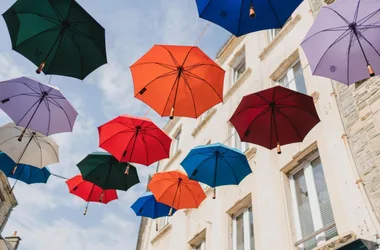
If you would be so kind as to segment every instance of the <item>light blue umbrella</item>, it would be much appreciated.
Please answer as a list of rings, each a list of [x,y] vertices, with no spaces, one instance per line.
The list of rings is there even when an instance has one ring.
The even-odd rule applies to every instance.
[[[138,198],[135,202],[131,207],[133,209],[137,216],[141,216],[150,218],[155,219],[161,217],[166,217],[169,213],[171,207],[167,205],[157,202],[155,198],[151,192],[146,192],[145,194]],[[158,231],[158,225],[156,222],[156,231]],[[173,209],[172,208],[172,213],[173,213],[177,210]]]
[[[41,169],[39,168],[24,164],[18,164],[15,172],[14,170],[16,164],[9,156],[2,152],[0,152],[0,169],[7,177],[12,178],[17,180],[12,187],[10,191],[11,193],[18,180],[28,184],[42,183],[46,183],[50,175],[49,170],[45,167]]]
[[[187,173],[190,179],[198,181],[206,184],[215,189],[213,198],[215,199],[216,193],[215,187],[226,185],[237,185],[248,175],[253,172],[252,171],[245,154],[239,150],[228,147],[220,143],[210,144],[211,145],[200,146],[193,148],[181,163],[181,164]]]

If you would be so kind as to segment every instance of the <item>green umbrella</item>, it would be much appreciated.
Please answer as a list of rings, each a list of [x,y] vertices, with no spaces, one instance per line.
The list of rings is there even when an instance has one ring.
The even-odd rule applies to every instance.
[[[38,66],[37,73],[42,71],[46,74],[53,74],[74,77],[82,80],[94,70],[107,62],[105,44],[105,29],[95,20],[74,0],[17,0],[3,15],[9,31],[13,49],[27,58],[37,66]]]
[[[95,152],[88,155],[80,162],[77,165],[81,172],[83,179],[93,183],[103,189],[108,189],[127,190],[134,185],[140,182],[137,174],[136,167],[130,166],[128,175],[124,173],[129,163],[119,162],[116,158],[109,154],[104,152]]]

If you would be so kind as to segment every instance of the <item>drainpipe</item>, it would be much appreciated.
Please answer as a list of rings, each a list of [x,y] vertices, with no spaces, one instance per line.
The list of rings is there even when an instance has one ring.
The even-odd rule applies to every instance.
[[[337,96],[337,92],[333,82],[334,81],[330,80],[334,92],[330,95],[333,95],[335,100],[335,104],[338,110],[341,119],[341,123],[344,131],[344,133],[342,136],[343,141],[345,145],[347,154],[348,154],[350,162],[356,181],[356,183],[364,200],[366,207],[367,210],[372,222],[375,227],[376,231],[376,235],[377,243],[380,243],[379,241],[380,235],[379,236],[380,230],[380,224],[379,219],[376,214],[373,208],[373,204],[371,202],[369,198],[369,196],[365,188],[363,183],[363,179],[360,176],[360,174],[353,157],[352,148],[349,142],[348,141],[346,128],[343,122],[343,119],[341,110],[338,104]]]

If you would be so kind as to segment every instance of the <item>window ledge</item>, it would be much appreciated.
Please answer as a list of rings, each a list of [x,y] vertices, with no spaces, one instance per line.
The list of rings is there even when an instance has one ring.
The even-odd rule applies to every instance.
[[[265,47],[261,53],[260,52],[259,58],[262,60],[264,60],[277,45],[295,26],[299,21],[300,21],[301,17],[298,13],[296,16],[285,25],[277,35],[269,44],[266,48]]]
[[[174,155],[172,156],[174,157],[171,157],[163,169],[165,171],[173,162],[173,161],[177,159],[182,152],[181,148],[180,150],[179,148]]]
[[[244,72],[236,82],[227,92],[224,96],[224,102],[226,102],[236,91],[242,84],[243,83],[244,83],[246,79],[250,76],[252,70],[249,66]]]
[[[194,137],[199,133],[199,132],[211,118],[216,112],[217,111],[215,107],[213,108],[212,108],[211,112],[201,121],[193,131],[191,135]]]
[[[168,224],[164,226],[151,241],[151,244],[153,244],[163,237],[172,227],[172,225],[170,224]]]
[[[254,147],[248,149],[244,152],[246,156],[248,161],[250,160],[256,155],[257,149],[258,148]]]

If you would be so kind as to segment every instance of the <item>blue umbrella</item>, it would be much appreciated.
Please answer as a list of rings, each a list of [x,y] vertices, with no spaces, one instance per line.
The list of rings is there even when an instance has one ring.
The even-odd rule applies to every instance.
[[[141,216],[148,217],[154,219],[161,217],[166,217],[169,213],[169,211],[171,207],[161,203],[157,202],[155,198],[151,192],[146,192],[145,194],[138,198],[135,202],[131,207],[133,209],[137,216]],[[158,231],[158,225],[156,222],[156,231]],[[172,208],[172,213],[173,213],[177,210],[173,209]]]
[[[41,169],[39,168],[24,164],[18,164],[15,172],[13,173],[16,164],[9,156],[2,152],[0,152],[0,169],[7,177],[11,178],[16,179],[16,181],[10,191],[11,193],[18,180],[28,184],[41,183],[46,183],[50,175],[49,170],[45,167]]]
[[[240,36],[249,33],[261,30],[278,28],[282,28],[294,11],[302,2],[302,0],[224,0],[196,0],[198,11],[200,17],[216,24],[229,31],[236,36]]]
[[[190,152],[181,163],[181,164],[187,173],[190,179],[204,183],[214,188],[214,194],[213,199],[215,199],[216,193],[215,187],[226,185],[237,185],[249,174],[253,172],[244,153],[239,150],[227,147],[220,143],[216,143],[208,145],[195,147]]]

